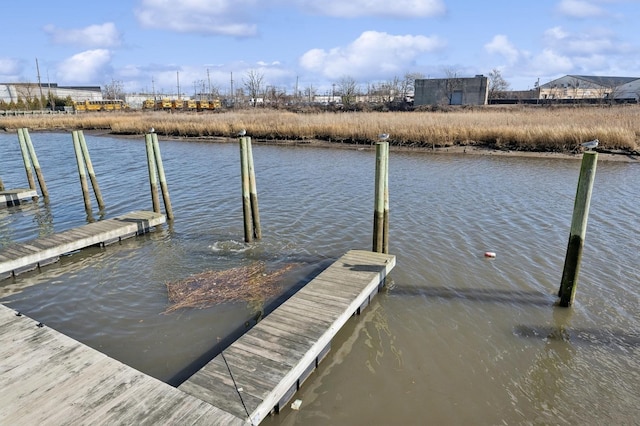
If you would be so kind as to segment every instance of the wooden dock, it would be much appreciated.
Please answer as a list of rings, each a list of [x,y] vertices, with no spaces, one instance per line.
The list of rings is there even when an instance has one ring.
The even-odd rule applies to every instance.
[[[4,305],[0,305],[0,424],[31,425],[101,425],[105,424],[154,425],[245,425],[243,420],[183,392],[161,381],[144,374],[23,315],[19,315]]]
[[[176,389],[104,355],[0,304],[0,424],[128,424],[257,425],[272,412],[277,412],[286,405],[328,352],[333,338],[352,315],[360,313],[377,293],[387,275],[395,265],[395,256],[365,251],[352,250],[341,257]]]
[[[351,316],[360,312],[377,293],[386,276],[395,265],[395,255],[353,250],[344,255],[225,350],[177,388],[256,425],[273,411],[277,412],[288,403],[304,381],[314,370],[329,350],[332,339]]]
[[[57,261],[61,255],[95,245],[108,245],[133,236],[145,233],[152,227],[166,222],[166,218],[163,214],[146,211],[136,211],[114,218],[95,222],[65,231],[22,243],[14,243],[0,249],[0,279],[4,279]]]
[[[0,208],[12,207],[21,204],[22,200],[32,199],[34,197],[38,197],[36,190],[30,189],[13,189],[11,190],[0,191]]]

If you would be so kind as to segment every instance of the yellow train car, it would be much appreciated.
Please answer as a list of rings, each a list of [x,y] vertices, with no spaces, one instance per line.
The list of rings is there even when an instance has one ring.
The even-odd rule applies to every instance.
[[[128,105],[122,100],[87,100],[83,101],[74,101],[73,105],[76,112],[88,112],[111,111],[120,111],[128,109]]]
[[[197,103],[197,110],[200,111],[205,111],[210,109],[210,102],[206,100],[198,100]]]
[[[172,108],[172,100],[170,99],[165,98],[157,102],[158,109],[169,110]]]
[[[143,109],[148,110],[152,110],[156,108],[156,101],[151,99],[147,99],[143,101]]]

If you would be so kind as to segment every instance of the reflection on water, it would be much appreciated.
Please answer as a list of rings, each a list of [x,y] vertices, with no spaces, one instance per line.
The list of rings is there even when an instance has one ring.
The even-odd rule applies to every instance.
[[[640,275],[638,238],[637,203],[640,198],[640,168],[637,164],[603,163],[598,165],[575,305],[569,310],[555,306],[567,242],[580,162],[568,160],[501,158],[392,152],[390,163],[390,251],[397,256],[397,265],[387,280],[388,286],[359,317],[354,317],[332,343],[331,353],[295,396],[303,401],[300,411],[286,410],[264,422],[273,425],[380,424],[632,424],[638,417],[637,401],[640,391],[639,329]],[[166,283],[213,269],[226,269],[263,261],[271,269],[290,263],[301,264],[282,280],[283,298],[348,250],[371,248],[374,165],[374,152],[253,145],[264,240],[248,244],[242,242],[243,229],[237,144],[162,141],[163,161],[176,220],[149,233],[105,248],[92,248],[62,259],[55,265],[0,282],[0,301],[136,368],[176,385],[277,304],[279,300],[227,303],[204,309],[186,309],[167,315]],[[0,246],[68,229],[87,223],[70,134],[31,134],[50,193],[50,203],[37,202],[0,210]],[[105,218],[151,207],[144,141],[86,136],[105,203]],[[1,176],[6,187],[24,186],[25,176],[15,135],[0,134]],[[496,259],[485,259],[484,251],[497,252]]]

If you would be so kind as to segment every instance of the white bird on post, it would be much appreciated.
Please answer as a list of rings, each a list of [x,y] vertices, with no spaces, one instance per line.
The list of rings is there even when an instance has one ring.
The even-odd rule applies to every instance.
[[[246,129],[242,129],[238,132],[238,136],[241,137],[245,136],[246,134]]]
[[[582,143],[581,146],[587,150],[595,149],[598,145],[599,144],[599,140],[598,139],[594,139],[594,140]]]
[[[154,133],[155,131],[154,127],[151,127],[150,129],[150,133]]]
[[[387,133],[383,133],[378,135],[379,140],[384,141],[388,140],[390,135]]]

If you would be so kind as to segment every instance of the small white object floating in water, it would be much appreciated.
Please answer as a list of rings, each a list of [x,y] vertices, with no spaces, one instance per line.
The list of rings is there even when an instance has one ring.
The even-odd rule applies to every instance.
[[[484,257],[489,258],[496,258],[496,254],[497,253],[488,251],[484,253]]]
[[[298,399],[297,399],[291,404],[291,408],[294,410],[299,410],[300,407],[302,403],[302,400]]]

